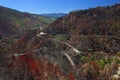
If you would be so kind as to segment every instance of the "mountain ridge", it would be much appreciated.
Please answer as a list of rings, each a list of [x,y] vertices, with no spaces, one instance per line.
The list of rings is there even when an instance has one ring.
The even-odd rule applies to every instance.
[[[73,11],[69,13],[70,14],[65,16],[65,17],[62,17],[54,22],[52,24],[48,25],[48,32],[50,32],[51,29],[51,34],[53,29],[53,33],[55,31],[56,33],[62,33],[62,31],[64,31],[63,33],[69,33],[70,32],[70,29],[73,30],[73,33],[79,32],[78,33],[83,34],[84,35],[85,34],[86,35],[86,34],[100,34],[100,35],[104,35],[105,34],[105,32],[108,32],[106,34],[118,34],[119,36],[120,32],[118,31],[118,33],[115,33],[114,29],[119,30],[119,17],[120,17],[119,10],[120,10],[120,4],[117,4],[110,7],[110,6],[107,6],[107,7],[97,7],[97,8],[91,8],[86,10],[77,10],[77,11]],[[109,26],[112,28],[113,27],[113,30],[110,31]],[[105,23],[109,23],[109,24],[105,24]],[[113,25],[113,26],[111,26],[109,24]],[[68,29],[69,31],[65,30]],[[91,30],[88,30],[90,28]],[[95,28],[98,28],[95,30]],[[106,29],[108,28],[108,31]],[[104,23],[105,25],[103,25]],[[52,28],[51,26],[53,26]],[[115,26],[114,28],[113,26]],[[76,30],[78,30],[77,32]],[[88,25],[88,24],[90,24]],[[107,26],[105,27],[105,26]],[[105,28],[107,28],[105,29]],[[75,30],[75,29],[77,29]],[[80,31],[80,30],[82,30]],[[95,32],[95,31],[97,31]],[[114,31],[114,33],[113,32]],[[87,24],[86,24],[87,23]],[[56,28],[56,29],[55,28]],[[94,29],[94,30],[93,29]],[[98,29],[98,30],[97,30]],[[47,30],[46,30],[47,31]],[[106,30],[106,31],[105,30]],[[61,32],[60,32],[61,31]],[[74,31],[75,31],[75,32]],[[98,31],[98,32],[97,32]],[[109,32],[108,31],[109,31]]]

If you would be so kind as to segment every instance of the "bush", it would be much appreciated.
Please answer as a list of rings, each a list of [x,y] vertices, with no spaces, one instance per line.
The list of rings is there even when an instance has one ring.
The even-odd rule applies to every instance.
[[[99,64],[101,69],[103,69],[106,63],[105,60],[102,59],[100,60],[95,61]]]
[[[80,61],[81,61],[83,62],[88,61],[88,57],[84,56],[83,55],[80,59]]]
[[[67,35],[63,34],[56,34],[54,37],[55,39],[63,41],[67,41],[68,37]]]

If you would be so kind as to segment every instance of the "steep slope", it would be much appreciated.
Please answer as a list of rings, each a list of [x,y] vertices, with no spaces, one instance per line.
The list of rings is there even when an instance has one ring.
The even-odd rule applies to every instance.
[[[81,10],[70,12],[68,16],[67,14],[66,16],[59,19],[53,23],[48,26],[47,32],[54,33],[59,33],[57,34],[66,33],[71,33],[71,32],[75,34],[76,32],[76,34],[91,35],[96,35],[94,34],[103,35],[116,35],[114,34],[119,35],[120,33],[120,13],[119,15],[120,9],[120,5],[118,5],[120,4],[116,5],[109,7],[111,6],[105,7],[101,7],[93,8],[86,10]]]
[[[59,80],[67,80],[65,79],[72,80],[91,79],[91,80],[96,79],[106,79],[110,78],[112,80],[111,77],[115,74],[111,72],[114,71],[116,72],[117,68],[117,66],[120,62],[120,60],[115,60],[117,61],[113,63],[112,61],[114,60],[113,57],[116,54],[110,54],[103,52],[80,52],[80,54],[76,53],[76,48],[74,51],[74,47],[73,47],[69,44],[63,41],[58,40],[49,34],[41,35],[37,35],[41,33],[41,31],[33,30],[35,31],[29,31],[27,34],[17,41],[16,41],[12,47],[12,58],[15,58],[14,62],[15,63],[11,62],[12,70],[14,73],[11,74],[14,75],[15,72],[17,74],[16,78],[20,78],[20,74],[27,74],[25,75],[21,75],[22,78],[28,80],[37,80],[45,79],[50,80],[58,79]],[[15,78],[14,76],[10,77],[7,77],[13,79]],[[12,72],[8,69],[7,69],[8,71],[6,72]],[[10,76],[10,74],[6,74],[9,76]],[[31,79],[26,79],[29,78],[30,78],[31,76]],[[23,69],[25,70],[20,70]],[[108,73],[110,74],[105,74]]]
[[[33,14],[22,12],[15,10],[0,6],[0,32],[6,36],[8,36],[13,34],[22,33],[20,32],[28,29],[33,29],[42,28],[50,23],[54,21],[53,19],[38,15],[34,14]]]
[[[120,31],[120,4],[116,4],[116,5],[104,7],[91,8],[86,10],[81,10],[70,12],[68,16],[67,14],[66,16],[59,19],[52,23],[45,29],[44,28],[44,32],[52,34],[56,37],[56,35],[58,39],[60,37],[67,41],[71,44],[83,51],[100,51],[111,52],[118,51],[120,50],[120,46],[119,42],[120,38],[119,39]],[[62,36],[64,37],[61,37]]]

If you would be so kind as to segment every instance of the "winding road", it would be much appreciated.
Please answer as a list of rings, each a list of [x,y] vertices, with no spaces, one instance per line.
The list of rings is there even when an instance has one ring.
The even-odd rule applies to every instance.
[[[78,50],[69,44],[69,43],[61,41],[56,39],[52,39],[52,40],[65,44],[69,47],[73,49],[73,50],[76,54],[80,54],[82,52]]]

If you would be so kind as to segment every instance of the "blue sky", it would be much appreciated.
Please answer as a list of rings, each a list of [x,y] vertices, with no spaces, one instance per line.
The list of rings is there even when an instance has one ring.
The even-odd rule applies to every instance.
[[[112,5],[118,3],[120,3],[120,0],[0,0],[0,6],[3,6],[18,10],[23,12],[38,13],[36,14],[47,13],[67,13],[74,10],[85,9],[92,8],[97,6],[101,6]]]

